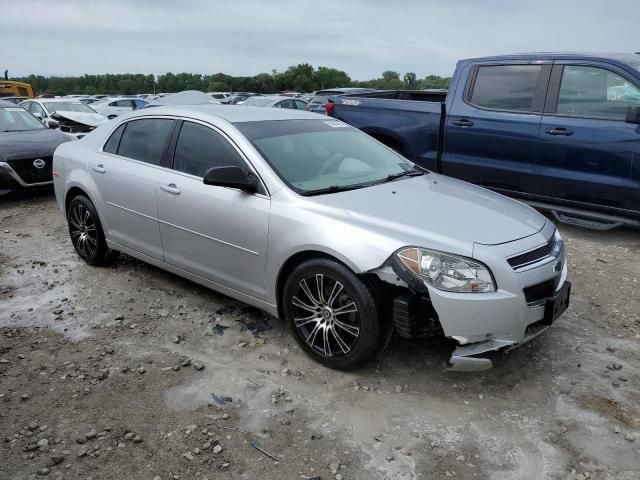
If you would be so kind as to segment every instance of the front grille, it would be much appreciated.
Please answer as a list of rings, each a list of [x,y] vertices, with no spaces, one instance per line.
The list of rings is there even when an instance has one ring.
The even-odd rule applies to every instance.
[[[523,290],[527,304],[531,304],[540,302],[552,296],[555,290],[559,277],[554,277],[544,282],[526,287]]]
[[[34,163],[38,158],[6,160],[9,165],[22,180],[25,184],[31,184],[52,181],[52,157],[37,157],[45,161],[45,166],[42,168],[35,168]]]
[[[552,237],[547,244],[530,251],[515,256],[507,259],[507,261],[511,267],[515,270],[537,262],[550,255],[555,245],[555,237]]]

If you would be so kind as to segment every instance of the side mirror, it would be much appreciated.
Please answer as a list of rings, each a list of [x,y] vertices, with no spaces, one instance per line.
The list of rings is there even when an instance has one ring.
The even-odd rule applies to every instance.
[[[43,119],[43,117],[41,113],[35,112],[37,113],[33,113],[33,117],[34,116],[40,120],[42,121]]]
[[[235,166],[227,166],[223,167],[216,167],[208,169],[203,178],[203,183],[207,185],[212,185],[239,189],[248,193],[256,193],[259,188],[258,180],[253,173],[248,173],[239,167]]]
[[[625,120],[627,123],[636,124],[640,124],[640,106],[633,106],[628,109]]]
[[[44,122],[45,126],[50,129],[55,129],[59,128],[60,125],[58,121],[51,119],[45,119]]]

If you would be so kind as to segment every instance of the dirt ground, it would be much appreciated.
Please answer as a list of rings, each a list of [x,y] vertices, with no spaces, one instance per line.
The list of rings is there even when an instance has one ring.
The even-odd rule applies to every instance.
[[[529,344],[498,359],[494,368],[479,374],[442,372],[451,347],[445,341],[408,341],[396,339],[378,361],[358,371],[343,373],[325,369],[302,354],[280,321],[209,290],[123,255],[112,267],[97,268],[84,265],[73,252],[62,216],[50,195],[0,199],[0,479],[198,479],[494,479],[640,479],[640,232],[625,230],[599,233],[560,226],[568,247],[573,296],[570,309],[553,328]]]

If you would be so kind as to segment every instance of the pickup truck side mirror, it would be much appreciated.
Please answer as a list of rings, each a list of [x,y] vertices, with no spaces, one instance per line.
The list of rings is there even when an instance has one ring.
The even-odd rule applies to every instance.
[[[633,106],[628,109],[625,120],[627,123],[636,124],[640,124],[640,106]]]
[[[226,166],[224,167],[214,167],[207,170],[204,175],[203,182],[206,185],[212,185],[239,189],[248,193],[256,193],[260,187],[255,174],[246,172],[238,166]]]

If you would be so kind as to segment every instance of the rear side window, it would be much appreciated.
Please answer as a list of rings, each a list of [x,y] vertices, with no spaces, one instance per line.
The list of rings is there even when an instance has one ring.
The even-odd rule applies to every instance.
[[[245,162],[227,140],[213,130],[202,125],[184,121],[176,146],[173,169],[178,171],[201,177],[211,167],[238,166],[246,170]]]
[[[541,69],[541,65],[496,65],[494,66],[479,66],[476,76],[473,89],[468,98],[471,103],[477,106],[490,109],[518,111],[532,111],[532,105]]]
[[[117,151],[118,155],[149,163],[155,165],[159,165],[161,160],[162,154],[166,147],[174,125],[174,121],[169,119],[145,119],[141,120],[135,120],[128,122],[120,140],[119,146]]]
[[[103,148],[103,152],[109,153],[116,154],[117,152],[121,137],[124,131],[126,124],[123,124],[116,129],[105,144]]]
[[[613,72],[602,68],[583,66],[564,66],[556,113],[561,115],[624,121],[629,107],[640,105],[640,89],[622,77]]]

